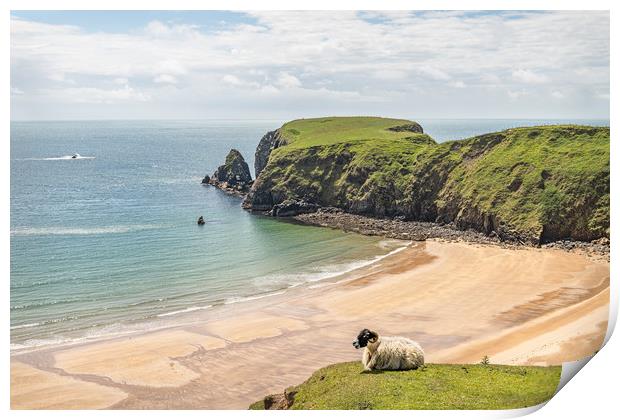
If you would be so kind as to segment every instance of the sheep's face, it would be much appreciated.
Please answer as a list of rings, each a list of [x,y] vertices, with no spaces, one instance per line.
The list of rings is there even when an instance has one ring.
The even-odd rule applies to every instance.
[[[358,349],[366,347],[369,342],[374,343],[378,338],[378,334],[374,332],[367,329],[363,329],[358,335],[356,340],[352,343],[355,348]]]

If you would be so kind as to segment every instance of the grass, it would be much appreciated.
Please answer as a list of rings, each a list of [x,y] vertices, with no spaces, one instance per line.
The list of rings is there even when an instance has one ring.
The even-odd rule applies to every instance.
[[[548,400],[552,397],[559,383],[561,367],[529,367],[494,365],[465,365],[429,364],[418,370],[406,371],[382,371],[363,374],[360,362],[349,362],[328,366],[317,371],[305,382],[290,389],[297,391],[294,402],[290,409],[444,409],[510,409],[527,407],[539,404]],[[250,409],[263,409],[263,400],[250,405]]]
[[[382,217],[403,216],[412,220],[452,222],[463,228],[503,232],[532,243],[569,237],[576,240],[589,240],[609,235],[609,128],[563,125],[519,128],[438,144],[430,136],[414,131],[395,131],[390,128],[417,124],[412,121],[373,117],[330,117],[290,121],[280,129],[286,145],[273,151],[265,169],[259,178],[257,187],[272,197],[275,204],[286,199],[302,199],[326,206],[336,206],[351,212]]]
[[[301,148],[363,140],[396,140],[414,136],[418,134],[407,131],[398,132],[388,130],[388,128],[413,124],[417,124],[409,120],[372,117],[328,117],[324,118],[318,118],[294,120],[283,125],[280,130],[283,137],[287,139],[287,144],[295,148]]]
[[[492,213],[515,229],[543,233],[544,228],[558,230],[556,236],[580,236],[587,240],[589,236],[602,236],[608,233],[609,207],[606,203],[609,199],[609,129],[567,125],[511,129],[490,135],[503,138],[498,144],[478,157],[468,161],[466,156],[484,136],[458,142],[452,142],[441,146],[454,149],[453,153],[461,158],[461,162],[451,173],[438,199],[458,195],[463,202],[471,203],[484,212]]]

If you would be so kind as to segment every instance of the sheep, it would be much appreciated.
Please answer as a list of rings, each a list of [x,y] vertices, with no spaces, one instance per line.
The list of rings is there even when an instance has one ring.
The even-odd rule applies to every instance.
[[[357,338],[352,344],[357,349],[364,348],[362,359],[362,363],[364,367],[364,371],[379,370],[405,370],[416,369],[424,364],[424,352],[420,345],[414,341],[404,337],[380,337],[377,333],[364,328],[359,334]]]

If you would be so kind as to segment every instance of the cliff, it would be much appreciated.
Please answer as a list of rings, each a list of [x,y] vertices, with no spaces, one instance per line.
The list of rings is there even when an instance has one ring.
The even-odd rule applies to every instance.
[[[301,213],[321,207],[335,207],[354,214],[451,224],[460,229],[472,229],[502,238],[536,244],[567,238],[586,241],[609,236],[609,128],[566,125],[517,128],[467,139],[438,144],[423,131],[419,124],[411,121],[369,117],[340,117],[297,120],[287,123],[261,140],[261,163],[255,167],[258,176],[244,202],[244,207],[256,211],[270,211],[284,208]]]

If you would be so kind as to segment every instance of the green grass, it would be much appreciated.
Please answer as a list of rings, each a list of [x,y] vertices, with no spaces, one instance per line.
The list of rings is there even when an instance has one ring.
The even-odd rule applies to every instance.
[[[304,119],[296,120],[284,124],[280,130],[283,137],[287,139],[287,144],[295,148],[301,148],[363,140],[393,140],[404,139],[408,137],[414,137],[419,134],[406,131],[399,132],[387,130],[389,128],[416,123],[408,120],[373,117],[327,117],[323,118]]]
[[[410,121],[373,117],[330,117],[292,121],[283,125],[281,131],[285,145],[274,150],[256,185],[261,197],[270,196],[274,205],[287,199],[302,199],[324,206],[336,206],[351,212],[382,217],[404,216],[412,220],[454,222],[458,227],[501,232],[531,243],[568,237],[577,240],[590,240],[609,235],[609,128],[563,125],[519,128],[438,144],[426,134],[410,131],[393,131],[388,128],[417,124]]]
[[[460,201],[474,205],[483,212],[492,213],[516,230],[542,233],[544,227],[558,231],[557,236],[574,236],[583,237],[608,235],[609,207],[609,128],[601,128],[565,125],[557,126],[531,127],[514,129],[490,135],[503,137],[500,143],[469,162],[466,156],[484,136],[445,144],[443,148],[457,148],[452,152],[462,160],[451,173],[439,197],[441,201],[458,195]]]
[[[463,365],[429,364],[419,370],[405,371],[382,371],[363,374],[360,362],[348,362],[325,367],[315,372],[306,382],[290,389],[298,391],[291,409],[473,409],[509,409],[533,406],[549,400],[553,395],[559,383],[561,367],[528,367],[493,365]],[[250,405],[250,409],[263,409],[263,400]]]

